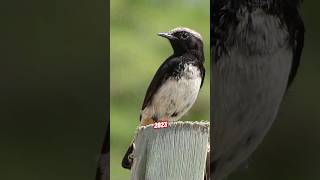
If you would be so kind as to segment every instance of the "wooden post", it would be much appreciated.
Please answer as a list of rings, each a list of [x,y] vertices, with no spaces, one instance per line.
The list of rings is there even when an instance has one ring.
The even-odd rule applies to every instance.
[[[131,171],[131,180],[203,180],[209,143],[209,122],[170,122],[168,128],[158,129],[154,129],[152,125],[144,126],[139,128],[136,133],[133,165]]]

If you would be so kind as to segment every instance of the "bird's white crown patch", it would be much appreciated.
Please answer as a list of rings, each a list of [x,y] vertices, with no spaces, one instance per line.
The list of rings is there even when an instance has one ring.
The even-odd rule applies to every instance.
[[[183,27],[177,27],[173,29],[169,32],[173,33],[181,31],[185,31],[190,33],[194,36],[201,40],[203,40],[201,35],[199,35],[201,34],[189,28]]]

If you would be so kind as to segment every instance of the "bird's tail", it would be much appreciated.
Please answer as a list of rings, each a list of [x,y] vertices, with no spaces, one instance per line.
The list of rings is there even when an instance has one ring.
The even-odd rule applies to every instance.
[[[122,161],[122,167],[126,169],[131,169],[132,164],[133,162],[133,158],[132,156],[134,148],[133,143],[132,143],[125,154]]]
[[[133,140],[130,146],[124,156],[122,162],[122,167],[126,169],[131,169],[131,168],[133,161],[134,142],[134,140]],[[140,123],[140,127],[142,126],[146,126],[154,123],[156,121],[151,118],[144,118],[146,119],[142,119]],[[140,118],[141,120],[141,117]]]

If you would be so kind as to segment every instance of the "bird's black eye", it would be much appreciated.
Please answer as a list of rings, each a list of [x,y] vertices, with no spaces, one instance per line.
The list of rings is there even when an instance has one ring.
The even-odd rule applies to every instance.
[[[181,38],[185,40],[186,39],[188,39],[189,35],[186,33],[182,33],[181,36]]]

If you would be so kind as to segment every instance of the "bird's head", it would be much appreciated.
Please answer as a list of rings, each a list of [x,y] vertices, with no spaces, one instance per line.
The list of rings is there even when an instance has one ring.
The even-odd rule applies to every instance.
[[[179,27],[177,28],[171,30],[171,31],[163,33],[158,33],[159,36],[167,38],[170,42],[174,51],[174,53],[178,55],[190,52],[191,53],[198,53],[203,54],[203,43],[201,35],[197,32],[193,30],[188,28]]]

